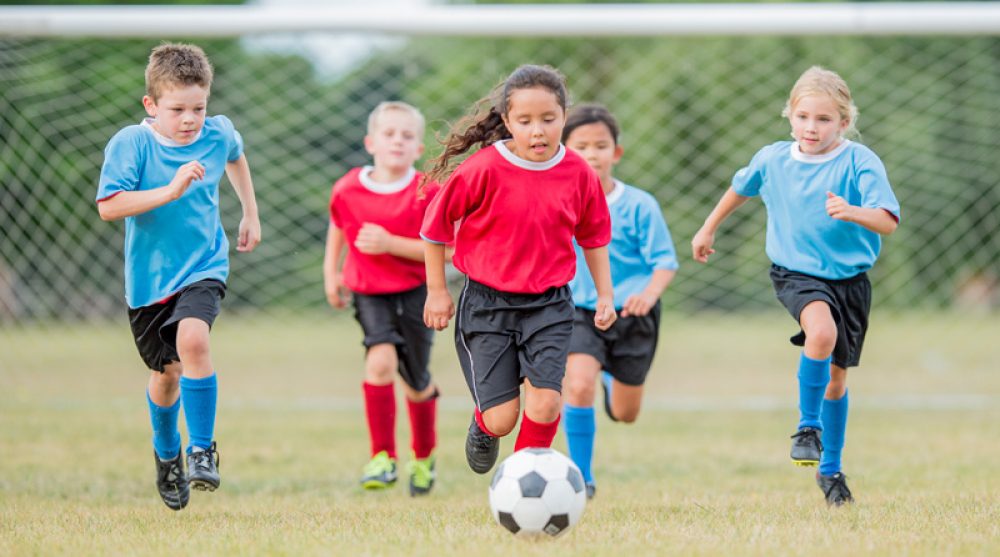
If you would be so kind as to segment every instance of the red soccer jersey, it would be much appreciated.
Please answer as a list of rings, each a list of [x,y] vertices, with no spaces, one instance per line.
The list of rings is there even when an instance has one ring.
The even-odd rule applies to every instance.
[[[424,213],[440,186],[433,183],[428,183],[424,199],[418,199],[417,190],[422,175],[412,169],[403,179],[391,184],[374,183],[369,177],[371,167],[353,169],[335,183],[332,189],[330,204],[330,221],[343,232],[348,249],[343,268],[344,283],[351,291],[363,294],[385,294],[401,292],[415,288],[427,282],[424,263],[387,254],[369,255],[361,252],[353,245],[362,226],[366,222],[383,226],[390,234],[418,240]]]
[[[516,157],[501,141],[476,153],[461,163],[427,209],[420,235],[426,240],[439,243],[455,243],[454,265],[474,280],[499,290],[516,293],[537,293],[567,284],[575,275],[576,259],[573,238],[585,249],[606,246],[611,240],[610,215],[598,177],[581,157],[562,146],[556,156],[548,161],[537,163]],[[454,224],[461,220],[456,236]]]

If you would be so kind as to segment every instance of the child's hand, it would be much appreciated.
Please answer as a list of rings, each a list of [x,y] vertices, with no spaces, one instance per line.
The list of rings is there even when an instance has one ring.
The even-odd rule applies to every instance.
[[[714,233],[708,231],[702,228],[696,234],[692,240],[692,251],[694,260],[707,264],[709,256],[715,253],[715,250],[711,248],[714,243]]]
[[[855,207],[851,205],[842,197],[836,195],[829,191],[827,192],[826,209],[829,216],[835,219],[847,222],[853,222],[854,218],[854,213]]]
[[[424,309],[424,322],[427,327],[440,331],[447,327],[448,322],[455,312],[455,308],[450,295],[447,290],[443,289],[428,290],[428,293]]]
[[[172,199],[177,199],[181,197],[193,181],[204,179],[205,173],[205,168],[197,161],[191,161],[179,167],[168,187],[171,188],[171,195]]]
[[[240,223],[237,247],[237,251],[242,252],[251,252],[261,242],[261,227],[259,219],[256,215],[250,216],[244,215]]]
[[[621,317],[640,316],[646,316],[658,300],[645,293],[629,296],[626,300],[621,311]]]
[[[363,253],[371,255],[383,254],[389,252],[392,235],[386,229],[379,225],[365,222],[362,226],[355,241],[355,246]]]
[[[617,316],[614,308],[612,299],[599,297],[596,307],[594,321],[595,325],[598,329],[603,331],[609,329],[616,320]]]
[[[333,307],[337,309],[342,309],[346,307],[350,299],[350,291],[344,286],[342,274],[337,273],[332,277],[325,281],[325,291],[328,303]]]

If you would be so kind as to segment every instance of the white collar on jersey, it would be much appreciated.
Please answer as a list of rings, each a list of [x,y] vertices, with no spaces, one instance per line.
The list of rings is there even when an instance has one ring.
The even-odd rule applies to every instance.
[[[141,126],[148,129],[152,134],[155,140],[161,145],[167,147],[182,147],[192,144],[198,140],[202,134],[203,128],[199,130],[194,139],[189,143],[185,144],[181,144],[172,139],[161,134],[151,125],[155,121],[152,117],[143,119],[140,123]]]
[[[624,195],[625,191],[624,184],[620,181],[614,178],[614,186],[611,192],[606,194],[606,202],[609,207],[616,202]]]
[[[827,162],[834,159],[844,151],[853,142],[847,139],[843,139],[840,145],[830,152],[818,155],[802,153],[796,140],[792,142],[790,148],[790,154],[793,159],[800,162],[811,164],[817,164]]]
[[[387,183],[378,182],[372,179],[370,175],[374,168],[373,166],[364,166],[359,174],[359,180],[364,187],[370,191],[380,194],[391,194],[399,192],[405,189],[414,179],[416,172],[415,168],[411,166],[403,177],[395,181]]]
[[[549,160],[540,162],[530,161],[519,157],[509,150],[505,143],[507,140],[499,140],[493,144],[496,149],[507,161],[516,166],[527,170],[538,171],[542,171],[551,169],[562,161],[565,155],[565,148],[560,142],[558,152]]]

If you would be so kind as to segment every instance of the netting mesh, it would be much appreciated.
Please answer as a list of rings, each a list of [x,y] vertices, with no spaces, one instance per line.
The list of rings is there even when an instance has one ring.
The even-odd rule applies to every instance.
[[[665,302],[678,311],[775,309],[763,247],[764,209],[755,201],[738,211],[720,231],[713,264],[703,267],[690,260],[689,241],[734,174],[763,145],[788,137],[788,124],[779,116],[790,85],[807,66],[820,63],[843,74],[860,109],[861,140],[882,157],[903,209],[903,226],[885,242],[882,258],[872,273],[877,306],[900,308],[996,307],[1000,234],[1000,95],[1000,38],[881,38],[859,37],[760,38],[477,39],[440,38],[380,40],[366,48],[338,51],[336,36],[284,36],[267,39],[199,40],[218,71],[208,112],[228,114],[243,134],[256,188],[264,230],[263,244],[252,254],[233,254],[227,311],[283,314],[324,309],[321,266],[330,184],[350,168],[368,162],[362,144],[367,113],[382,99],[403,99],[420,107],[428,118],[427,156],[438,153],[435,137],[515,66],[527,62],[553,64],[567,75],[573,100],[605,102],[620,119],[625,155],[616,172],[620,179],[651,191],[662,204],[683,264]],[[105,143],[120,127],[140,121],[145,59],[157,40],[0,40],[0,322],[9,325],[49,319],[99,319],[123,314],[122,225],[99,220],[94,200]],[[223,221],[231,234],[239,220],[239,204],[232,191],[223,191]],[[329,40],[330,51],[317,53],[315,39]]]

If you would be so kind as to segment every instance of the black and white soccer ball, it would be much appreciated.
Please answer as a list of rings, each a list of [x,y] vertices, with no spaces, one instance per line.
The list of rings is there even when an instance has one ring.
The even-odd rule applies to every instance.
[[[578,522],[583,513],[586,503],[585,485],[580,470],[569,458],[552,449],[528,448],[514,453],[500,464],[493,477],[489,491],[489,500],[492,513],[498,523],[516,535],[539,535],[557,536],[565,532]]]

